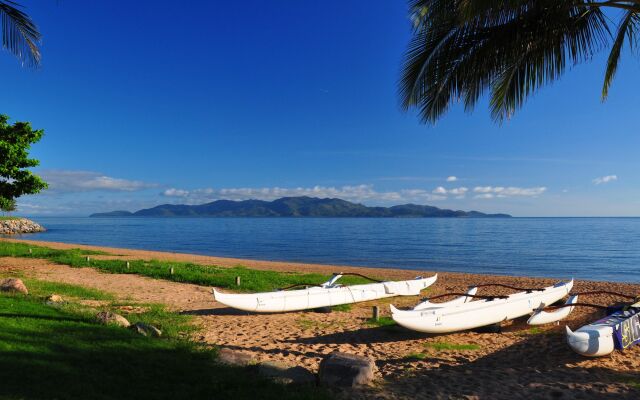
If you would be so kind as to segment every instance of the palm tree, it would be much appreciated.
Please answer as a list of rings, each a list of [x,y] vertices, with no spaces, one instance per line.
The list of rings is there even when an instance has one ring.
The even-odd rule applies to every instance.
[[[2,34],[2,47],[13,54],[25,65],[33,67],[37,67],[40,62],[41,56],[38,44],[40,41],[41,35],[37,27],[28,15],[18,9],[22,6],[11,0],[0,0],[0,27]]]
[[[509,117],[539,88],[560,78],[568,66],[588,61],[599,51],[609,49],[601,100],[606,99],[619,62],[623,45],[627,44],[634,50],[638,49],[640,30],[640,0],[408,0],[414,27],[413,35],[407,51],[400,84],[401,103],[405,110],[417,108],[423,122],[433,123],[445,113],[453,102],[463,101],[466,111],[472,110],[482,95],[489,92],[491,113],[494,120],[500,122]]]

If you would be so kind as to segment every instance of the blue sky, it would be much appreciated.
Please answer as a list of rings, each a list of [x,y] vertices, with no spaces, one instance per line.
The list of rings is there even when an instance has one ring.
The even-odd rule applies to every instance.
[[[328,1],[320,3],[293,1],[191,2],[178,8],[175,1],[22,1],[25,6],[43,31],[43,63],[39,71],[26,70],[7,52],[0,54],[0,73],[3,78],[0,112],[46,130],[46,136],[31,152],[42,161],[38,170],[52,185],[46,193],[19,199],[20,213],[28,215],[79,215],[117,209],[135,210],[164,203],[201,203],[218,199],[271,198],[300,194],[343,198],[368,204],[423,203],[449,208],[511,213],[518,216],[640,216],[640,172],[638,121],[638,58],[626,53],[607,103],[599,101],[605,55],[572,69],[562,80],[541,90],[513,119],[499,126],[491,121],[485,101],[470,115],[457,106],[434,126],[421,125],[415,114],[400,111],[396,90],[403,54],[411,31],[404,1]]]

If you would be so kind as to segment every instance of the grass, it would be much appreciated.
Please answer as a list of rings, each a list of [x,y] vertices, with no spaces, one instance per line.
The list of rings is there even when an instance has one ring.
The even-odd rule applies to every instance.
[[[443,342],[436,342],[432,343],[425,343],[424,345],[426,348],[433,349],[437,351],[475,351],[481,348],[479,345],[473,344],[458,344]]]
[[[385,327],[397,325],[395,321],[390,317],[378,317],[380,318],[376,320],[372,318],[367,319],[366,322],[367,325],[381,327]]]
[[[331,309],[332,311],[341,312],[348,312],[352,310],[352,304],[344,304],[340,305],[332,306]]]
[[[73,267],[91,267],[110,273],[136,274],[159,279],[232,289],[239,291],[254,292],[269,291],[296,284],[319,284],[327,281],[331,276],[312,273],[304,274],[257,270],[239,266],[228,268],[190,263],[152,260],[129,260],[129,269],[125,260],[102,260],[92,258],[88,261],[86,256],[95,255],[102,255],[106,253],[78,249],[62,250],[20,243],[0,241],[0,257],[18,257],[46,259],[55,263],[67,265]],[[339,281],[344,284],[370,283],[364,278],[346,276]],[[235,286],[235,280],[238,275],[241,279],[241,286]]]
[[[71,304],[53,307],[45,304],[42,297],[53,288],[64,297],[86,294],[93,298],[108,298],[109,294],[100,294],[70,285],[51,286],[48,282],[39,285],[32,281],[29,296],[0,293],[0,398],[21,399],[57,398],[62,399],[193,399],[203,398],[220,399],[255,399],[258,392],[263,399],[328,399],[328,393],[317,388],[287,387],[262,379],[247,368],[229,367],[216,363],[216,351],[176,337],[188,324],[188,317],[171,313],[158,306],[150,305],[145,313],[126,315],[134,323],[136,318],[159,325],[164,329],[163,338],[148,338],[127,329],[96,324],[87,309]]]
[[[338,322],[330,322],[318,321],[306,318],[300,318],[296,320],[297,325],[302,329],[308,330],[309,329],[325,329],[334,325],[342,325]]]
[[[633,377],[625,377],[619,382],[629,386],[636,389],[640,389],[640,380],[637,379]]]
[[[411,360],[424,360],[427,356],[426,354],[422,353],[410,353],[404,357],[404,359]]]
[[[57,294],[62,296],[82,299],[87,300],[114,300],[115,298],[112,294],[90,288],[70,284],[38,280],[27,278],[21,278],[31,293],[46,296],[53,294]]]
[[[18,217],[7,216],[0,216],[0,221],[15,220],[22,219]]]
[[[554,330],[550,327],[543,328],[535,326],[537,327],[531,327],[531,328],[513,332],[518,336],[525,336],[546,335],[550,336],[557,335],[563,335],[563,331]]]

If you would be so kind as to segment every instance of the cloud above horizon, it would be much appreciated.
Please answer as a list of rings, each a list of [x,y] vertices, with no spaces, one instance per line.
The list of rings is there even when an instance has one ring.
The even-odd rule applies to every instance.
[[[593,183],[597,185],[604,184],[618,180],[618,179],[617,175],[608,175],[606,176],[600,177],[593,179]]]
[[[326,198],[337,198],[357,202],[384,203],[440,201],[452,197],[456,199],[464,199],[469,189],[465,187],[449,188],[439,186],[432,190],[418,189],[405,189],[394,191],[376,191],[373,185],[362,184],[349,186],[335,187],[322,186],[289,188],[274,187],[270,188],[204,188],[189,190],[185,189],[171,188],[164,190],[160,195],[167,197],[178,199],[189,204],[195,204],[223,199],[232,200],[245,200],[249,199],[272,200],[284,197],[304,196]],[[478,186],[472,190],[477,193],[476,198],[534,197],[540,195],[546,191],[546,187],[535,187],[529,188],[490,186]]]
[[[513,187],[491,186],[476,186],[473,190],[476,194],[473,198],[482,199],[514,197],[535,197],[544,193],[548,189],[545,187],[533,187],[529,188]]]
[[[76,192],[99,191],[116,191],[131,192],[158,187],[158,185],[141,181],[124,179],[107,176],[98,172],[70,170],[43,170],[38,173],[49,185],[49,190],[56,192]]]
[[[447,177],[446,181],[449,182],[454,182],[458,180],[459,179],[455,176],[451,176]]]
[[[190,190],[172,188],[164,190],[161,194],[166,197],[180,198],[190,203],[195,203],[222,199],[235,200],[257,199],[262,200],[273,200],[284,197],[304,196],[326,198],[340,198],[346,200],[360,202],[382,202],[415,201],[433,201],[442,200],[446,198],[422,189],[405,189],[397,191],[375,191],[373,185],[350,185],[339,187],[327,187],[323,186],[288,188],[275,187],[267,188],[223,188],[219,189],[205,188]]]

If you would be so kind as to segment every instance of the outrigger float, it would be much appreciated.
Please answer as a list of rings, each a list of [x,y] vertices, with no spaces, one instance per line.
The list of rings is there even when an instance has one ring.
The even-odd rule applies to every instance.
[[[524,291],[506,296],[479,296],[475,295],[477,287],[473,287],[461,297],[446,303],[432,303],[428,300],[420,304],[411,310],[400,310],[390,304],[392,317],[399,325],[412,330],[428,333],[447,333],[478,328],[498,323],[527,315],[538,309],[554,303],[566,296],[571,290],[573,286],[573,280],[566,282],[560,282],[554,285],[540,289],[528,289]],[[474,298],[481,298],[481,300],[469,301]]]
[[[605,293],[632,299],[635,303],[629,303],[614,307],[610,307],[587,303],[577,303],[577,295],[571,297],[566,305],[554,307],[554,311],[546,311],[542,308],[534,314],[531,319],[537,319],[546,323],[558,321],[565,318],[576,306],[581,306],[605,309],[609,315],[592,323],[573,331],[567,326],[565,327],[568,346],[577,353],[586,356],[595,357],[608,355],[617,349],[624,350],[632,345],[640,342],[640,303],[636,297],[613,292],[599,291],[581,293],[582,296]]]
[[[282,290],[278,291],[248,294],[222,293],[213,288],[213,295],[215,300],[230,307],[245,311],[269,313],[296,311],[326,307],[367,301],[397,296],[414,296],[419,295],[421,291],[436,282],[437,274],[431,277],[402,281],[376,281],[376,283],[347,286],[340,285],[337,281],[343,276],[348,274],[336,274],[328,281],[318,286],[296,290]]]

